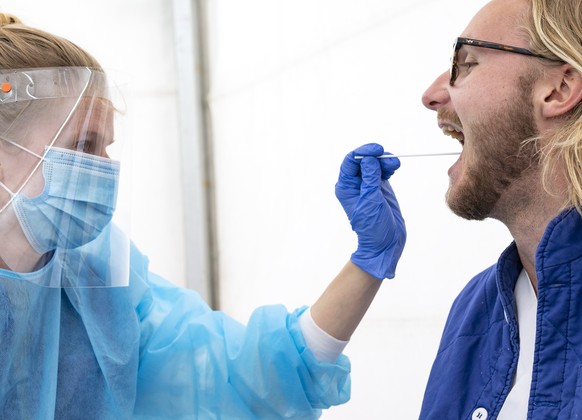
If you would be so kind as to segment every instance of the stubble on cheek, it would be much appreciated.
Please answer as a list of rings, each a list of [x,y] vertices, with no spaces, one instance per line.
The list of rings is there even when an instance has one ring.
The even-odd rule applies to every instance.
[[[473,159],[463,161],[464,167],[456,180],[452,180],[446,195],[447,203],[453,212],[459,216],[471,220],[482,220],[493,215],[503,193],[528,170],[537,168],[539,164],[535,142],[525,141],[536,137],[538,133],[533,118],[533,111],[531,99],[532,82],[524,79],[520,85],[521,94],[510,106],[498,110],[483,118],[481,123],[476,125],[472,131]]]

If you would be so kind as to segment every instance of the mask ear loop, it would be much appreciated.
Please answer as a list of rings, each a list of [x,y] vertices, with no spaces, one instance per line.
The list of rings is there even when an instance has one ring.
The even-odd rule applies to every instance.
[[[0,136],[0,141],[4,141],[35,157],[42,161],[43,159],[44,161],[44,157],[25,147],[11,140],[1,137]],[[1,168],[1,163],[0,166]]]
[[[1,180],[0,183],[0,188],[4,189],[11,197],[11,200],[4,206],[0,212],[1,213],[12,200],[15,196],[16,194],[9,189]],[[3,179],[3,172],[1,164],[0,165],[0,179]]]
[[[0,187],[6,191],[8,193],[9,193],[13,199],[16,194],[11,191],[4,183],[0,181]],[[6,207],[5,205],[4,208]]]
[[[91,79],[92,70],[88,68],[85,69],[89,72],[89,76],[85,85],[76,100],[71,110],[53,138],[45,149],[43,156],[41,156],[25,148],[24,149],[29,152],[40,158],[39,162],[35,166],[29,175],[22,184],[19,189],[15,192],[10,191],[1,181],[0,183],[0,187],[6,190],[11,195],[11,199],[6,204],[0,208],[0,214],[9,206],[16,195],[25,187],[44,160],[47,152],[51,149],[57,139],[71,118],[74,112],[77,108],[85,93],[90,83]],[[34,85],[34,83],[28,74],[24,74],[31,82],[26,88],[27,94],[34,98],[29,92],[29,88]],[[23,148],[22,146],[18,145],[17,147]]]
[[[44,157],[39,155],[31,150],[15,142],[5,138],[0,137],[0,141],[4,141],[18,148],[23,151],[32,155],[39,159],[41,163],[43,159],[44,161]],[[0,187],[10,194],[11,198],[9,202],[0,210],[0,214],[4,210],[9,203],[13,200],[16,195],[17,194],[13,192],[2,182],[4,179],[3,165],[0,162]]]
[[[2,182],[4,178],[3,166],[0,162],[0,188],[4,189],[11,197],[11,199],[10,201],[14,198],[15,194]]]

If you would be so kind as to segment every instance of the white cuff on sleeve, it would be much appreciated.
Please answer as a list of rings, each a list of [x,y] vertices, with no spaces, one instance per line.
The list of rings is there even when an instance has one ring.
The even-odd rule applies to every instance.
[[[310,308],[309,308],[303,312],[298,319],[299,325],[301,329],[308,348],[309,348],[319,362],[323,362],[334,363],[342,352],[349,341],[338,340],[327,333],[316,324],[311,315]]]

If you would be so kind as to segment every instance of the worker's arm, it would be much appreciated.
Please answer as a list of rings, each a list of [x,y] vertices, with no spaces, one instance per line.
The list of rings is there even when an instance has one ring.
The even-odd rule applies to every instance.
[[[311,315],[317,326],[333,337],[340,340],[348,340],[360,322],[375,296],[384,278],[394,278],[396,266],[402,252],[406,238],[404,222],[395,196],[387,180],[401,164],[397,158],[377,159],[384,151],[380,145],[370,144],[361,147],[347,155],[342,164],[338,181],[336,185],[336,195],[343,207],[358,238],[358,248],[352,255],[351,259],[311,308]]]
[[[311,308],[311,315],[316,325],[328,334],[337,339],[347,341],[355,330],[372,302],[382,282],[364,271],[350,261],[344,267],[341,271]]]

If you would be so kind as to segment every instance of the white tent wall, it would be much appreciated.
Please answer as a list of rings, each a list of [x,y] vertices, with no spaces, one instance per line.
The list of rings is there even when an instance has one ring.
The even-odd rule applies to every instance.
[[[221,309],[243,322],[258,305],[281,303],[291,309],[314,301],[349,258],[357,240],[333,192],[339,166],[346,152],[366,142],[381,142],[391,153],[459,151],[459,145],[439,132],[434,114],[421,106],[420,97],[425,88],[448,67],[452,42],[485,0],[434,0],[399,2],[380,0],[237,0],[211,0],[206,2],[211,90],[209,96],[213,136]],[[324,413],[323,419],[417,419],[423,391],[449,307],[457,293],[474,274],[493,263],[510,238],[504,227],[494,221],[466,222],[452,215],[443,201],[448,182],[447,171],[455,157],[402,158],[402,166],[392,179],[408,227],[408,241],[394,280],[386,281],[346,351],[352,362],[352,401]],[[185,246],[180,165],[180,150],[173,10],[170,0],[74,1],[1,0],[0,9],[18,15],[25,22],[69,38],[92,53],[109,70],[121,71],[129,82],[122,86],[128,110],[122,134],[131,146],[132,208],[132,238],[150,258],[152,269],[178,284],[185,284]]]
[[[459,144],[439,132],[435,113],[421,107],[421,94],[439,74],[448,69],[452,43],[484,1],[326,1],[298,0],[292,1],[209,1],[209,44],[211,75],[210,105],[213,119],[220,263],[220,296],[224,310],[245,321],[255,306],[282,301],[291,308],[313,302],[355,249],[356,239],[333,192],[339,166],[345,154],[361,144],[376,141],[393,153],[442,152],[459,150]],[[507,232],[498,222],[466,222],[453,215],[443,202],[448,183],[447,171],[456,157],[404,159],[392,182],[408,226],[408,241],[394,280],[386,281],[370,310],[346,351],[352,361],[352,402],[324,413],[324,419],[417,419],[424,389],[450,304],[463,286],[476,273],[496,261],[499,252],[510,242]]]

